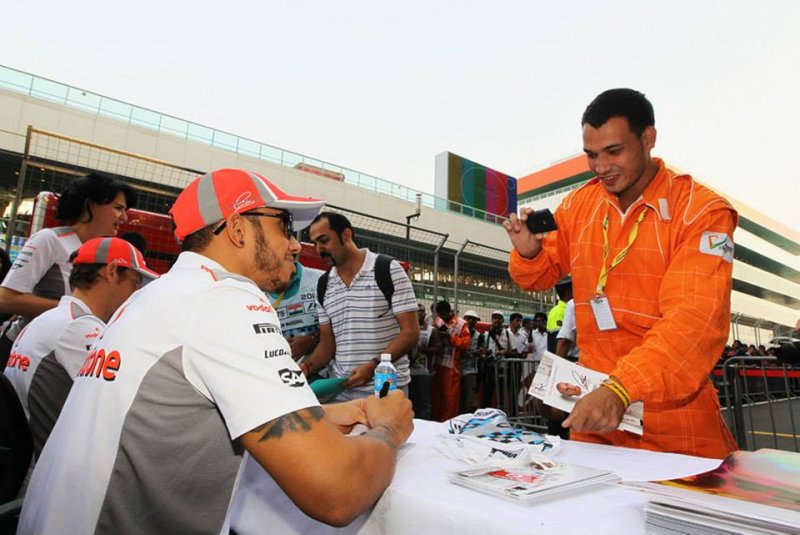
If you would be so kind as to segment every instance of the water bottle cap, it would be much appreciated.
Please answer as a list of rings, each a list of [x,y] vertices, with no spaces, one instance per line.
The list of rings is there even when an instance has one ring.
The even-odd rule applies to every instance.
[[[382,362],[391,361],[391,354],[387,353],[382,353],[380,357],[381,361]]]

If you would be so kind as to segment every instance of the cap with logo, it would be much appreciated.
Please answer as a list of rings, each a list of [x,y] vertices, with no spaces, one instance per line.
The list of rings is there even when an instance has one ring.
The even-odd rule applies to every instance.
[[[324,204],[323,200],[307,197],[289,195],[261,174],[239,169],[220,169],[208,173],[197,178],[181,192],[170,210],[175,226],[175,235],[179,243],[190,234],[226,218],[235,213],[244,213],[254,209],[265,207],[286,210],[292,214],[295,230],[300,230],[308,226]]]
[[[73,265],[82,264],[110,264],[131,269],[137,272],[147,279],[154,279],[159,277],[158,273],[148,268],[141,252],[134,246],[123,239],[112,237],[101,237],[89,240],[81,245],[72,261]]]
[[[480,318],[478,314],[473,310],[467,310],[463,315],[464,318],[471,317],[476,318],[474,319],[480,320]]]

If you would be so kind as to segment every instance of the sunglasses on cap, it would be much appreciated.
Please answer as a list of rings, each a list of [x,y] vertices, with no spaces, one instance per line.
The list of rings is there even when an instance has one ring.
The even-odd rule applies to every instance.
[[[280,219],[282,224],[282,228],[287,239],[291,240],[294,234],[293,223],[293,217],[291,213],[287,211],[283,211],[278,214],[264,213],[253,211],[250,211],[240,214],[241,216],[252,217],[264,217]],[[226,226],[226,222],[224,219],[219,226],[213,231],[213,235],[219,235]]]

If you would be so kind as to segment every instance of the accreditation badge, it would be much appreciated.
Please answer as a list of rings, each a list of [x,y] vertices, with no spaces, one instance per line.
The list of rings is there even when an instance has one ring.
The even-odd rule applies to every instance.
[[[590,304],[597,326],[600,331],[606,331],[615,330],[617,327],[608,298],[604,295],[598,295],[590,300],[589,304]]]

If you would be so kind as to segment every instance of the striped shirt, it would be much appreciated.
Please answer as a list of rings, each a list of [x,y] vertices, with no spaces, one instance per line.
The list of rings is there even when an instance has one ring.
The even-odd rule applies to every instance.
[[[352,281],[349,287],[344,284],[335,267],[331,268],[323,304],[317,303],[320,324],[331,324],[335,340],[336,352],[332,368],[332,377],[347,377],[353,369],[379,356],[400,332],[399,324],[395,316],[403,313],[416,311],[417,306],[410,280],[400,264],[393,260],[389,267],[395,289],[390,306],[377,284],[374,269],[377,254],[365,249],[367,253],[363,265]],[[398,372],[398,386],[405,386],[410,382],[409,361],[405,356],[394,362]],[[374,390],[371,382],[354,390],[368,394]]]

